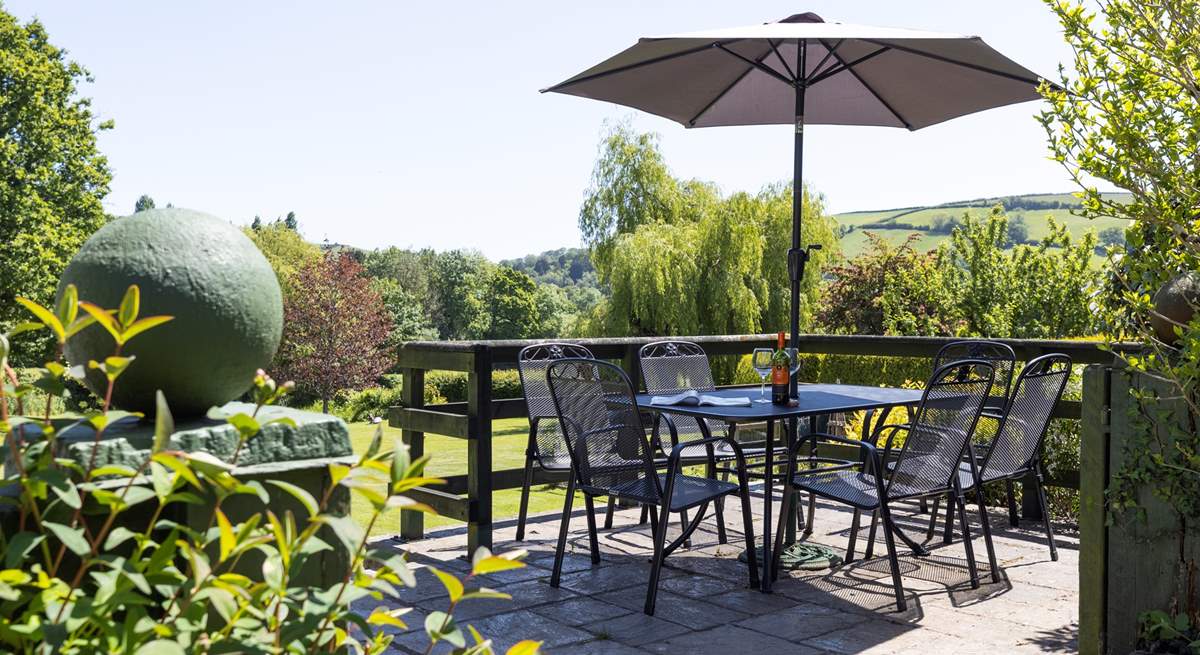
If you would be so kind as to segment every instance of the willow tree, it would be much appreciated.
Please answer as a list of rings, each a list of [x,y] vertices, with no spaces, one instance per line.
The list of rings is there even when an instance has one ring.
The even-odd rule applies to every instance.
[[[773,184],[757,194],[739,193],[724,198],[712,183],[673,178],[652,135],[634,133],[627,125],[617,125],[607,132],[578,221],[601,281],[610,291],[609,298],[599,306],[586,331],[596,335],[676,335],[746,333],[786,329],[789,297],[786,253],[791,244],[791,187]],[[806,324],[818,292],[821,267],[837,246],[831,220],[826,216],[820,199],[805,193],[804,243],[820,243],[827,248],[811,261],[803,289],[802,312]]]

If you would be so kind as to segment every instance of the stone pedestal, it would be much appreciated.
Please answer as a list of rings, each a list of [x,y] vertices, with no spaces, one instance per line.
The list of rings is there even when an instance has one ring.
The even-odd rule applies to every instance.
[[[258,415],[260,422],[285,416],[295,421],[295,427],[277,423],[266,426],[243,446],[232,474],[242,482],[276,480],[287,481],[304,489],[320,501],[330,488],[329,464],[354,462],[347,426],[339,417],[282,407],[265,407]],[[60,426],[61,457],[70,458],[86,468],[95,449],[95,466],[112,464],[138,468],[148,459],[153,441],[153,423],[130,417],[111,425],[97,445],[91,426],[77,425],[68,429],[69,421]],[[225,422],[208,419],[194,419],[178,423],[165,449],[192,452],[203,451],[230,462],[237,447],[237,431]],[[302,529],[308,511],[286,492],[265,484],[270,499],[266,505],[254,494],[236,494],[225,499],[221,509],[234,524],[269,509],[282,519],[290,511]],[[326,586],[342,581],[349,565],[349,557],[329,528],[323,528],[317,535],[333,547],[313,557],[297,583]],[[212,522],[213,502],[202,505],[175,503],[162,516],[203,532]],[[123,513],[119,524],[136,531],[144,530],[155,506],[148,501]],[[327,511],[344,517],[350,513],[350,496],[347,488],[339,487],[333,491]],[[261,576],[261,555],[256,550],[243,556],[238,568],[241,573],[257,579]],[[252,413],[254,406],[233,401],[222,408],[231,413]],[[4,527],[7,532],[12,521],[5,519]]]

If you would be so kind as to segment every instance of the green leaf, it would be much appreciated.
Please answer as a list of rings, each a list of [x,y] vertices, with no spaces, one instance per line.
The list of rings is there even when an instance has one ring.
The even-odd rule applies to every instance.
[[[230,522],[222,510],[217,508],[215,512],[215,516],[219,531],[219,545],[220,555],[219,559],[222,561],[228,558],[236,544],[236,539]]]
[[[476,590],[468,591],[461,596],[461,600],[476,599],[496,599],[507,600],[511,599],[511,595],[488,588],[481,588]]]
[[[64,326],[52,312],[39,304],[33,301],[23,297],[17,297],[16,301],[24,307],[54,333],[59,343],[64,342],[66,338]]]
[[[300,487],[291,483],[280,480],[267,480],[266,482],[275,486],[291,495],[303,505],[308,512],[310,517],[316,517],[319,511],[319,507],[314,497],[307,491]]]
[[[133,655],[186,655],[184,650],[177,642],[169,640],[156,640],[144,644],[135,651]]]
[[[523,550],[512,551],[501,555],[494,555],[484,547],[479,547],[473,558],[472,575],[483,575],[525,567],[524,563],[520,561],[527,553]]]
[[[174,421],[165,396],[161,390],[156,390],[155,396],[156,400],[155,427],[154,438],[151,454],[161,452],[166,445],[169,437],[175,432]]]
[[[92,303],[85,301],[80,301],[79,306],[107,331],[112,337],[117,345],[123,345],[124,340],[111,310],[106,310]]]
[[[233,466],[204,451],[197,451],[195,452],[184,453],[184,456],[195,470],[208,477],[213,478],[223,473],[227,473],[233,470]]]
[[[365,455],[366,459],[371,459],[379,452],[381,445],[383,434],[383,430],[382,425],[379,425],[374,432],[373,436]]]
[[[84,536],[82,528],[73,528],[57,523],[46,521],[41,525],[49,530],[73,553],[83,558],[91,553],[91,549]]]
[[[96,322],[94,318],[90,315],[76,318],[73,322],[66,326],[66,336],[68,339],[72,337],[80,331],[90,325]]]
[[[391,470],[391,481],[394,485],[404,478],[410,464],[410,453],[408,447],[401,438],[394,438],[393,456]]]
[[[412,610],[409,608],[399,608],[390,610],[382,606],[374,609],[371,614],[367,617],[367,623],[374,625],[384,625],[396,627],[402,630],[407,628],[407,624],[398,617]]]
[[[105,541],[103,547],[107,551],[112,550],[116,548],[126,541],[137,536],[137,533],[123,526],[119,526],[112,529]]]
[[[24,561],[29,552],[39,545],[44,540],[45,536],[31,532],[26,531],[17,533],[10,538],[5,556],[5,567],[9,569],[14,569],[19,567]]]
[[[429,568],[441,582],[446,589],[451,602],[457,602],[463,594],[464,588],[460,580],[456,576],[431,566]]]
[[[244,413],[238,413],[227,417],[228,423],[234,427],[244,439],[257,435],[261,428],[257,420],[249,415]]]
[[[39,330],[45,327],[42,323],[36,322],[20,322],[15,325],[8,331],[7,336],[11,338],[12,337],[27,332]]]
[[[56,316],[62,326],[67,326],[75,321],[78,311],[78,292],[75,284],[69,284],[64,288],[56,309]]]
[[[426,632],[432,642],[445,641],[459,648],[464,648],[466,644],[465,637],[452,618],[444,612],[438,611],[428,614],[425,623]]]
[[[118,312],[118,319],[120,324],[123,328],[131,325],[137,318],[140,308],[140,291],[138,285],[134,284],[129,286],[120,304]]]
[[[506,655],[537,655],[540,651],[541,641],[523,640],[510,647],[506,652]]]

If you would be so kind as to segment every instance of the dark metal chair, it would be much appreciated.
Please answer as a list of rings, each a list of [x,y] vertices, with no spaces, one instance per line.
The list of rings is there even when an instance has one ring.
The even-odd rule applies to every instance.
[[[653,615],[656,595],[663,559],[688,539],[701,522],[710,503],[733,493],[741,498],[751,585],[758,586],[757,566],[753,546],[752,518],[744,461],[739,445],[727,436],[717,436],[676,446],[670,452],[665,474],[659,474],[653,447],[641,419],[628,376],[618,367],[601,361],[575,358],[552,362],[547,371],[548,385],[568,447],[573,473],[569,478],[550,586],[559,586],[575,490],[582,491],[586,505],[592,563],[600,562],[593,499],[597,495],[629,499],[655,508],[650,514],[654,548],[644,612]],[[707,449],[710,462],[717,444],[726,446],[737,459],[738,484],[710,478],[688,476],[681,472],[683,450],[698,446]],[[695,516],[669,545],[665,541],[670,514],[695,508]],[[663,421],[673,433],[674,426],[669,417]]]
[[[1052,561],[1057,561],[1058,557],[1045,498],[1043,469],[1041,459],[1045,437],[1055,408],[1070,377],[1072,360],[1065,354],[1049,354],[1028,362],[1017,378],[994,439],[975,467],[968,463],[960,464],[960,487],[973,488],[978,478],[980,486],[1003,480],[1011,491],[1012,482],[1031,476],[1036,482],[1035,486]],[[982,507],[983,495],[977,495],[977,501]],[[985,512],[982,520],[988,521]]]
[[[543,470],[567,474],[570,470],[570,459],[547,384],[546,371],[551,362],[566,358],[592,359],[593,355],[586,347],[575,344],[550,342],[531,345],[524,348],[518,353],[518,370],[528,411],[530,429],[525,458],[523,484],[521,492],[516,540],[523,540],[529,499],[535,464]]]
[[[977,589],[979,580],[966,514],[964,495],[958,470],[965,454],[973,455],[970,440],[992,385],[995,372],[992,364],[983,360],[965,360],[948,364],[936,370],[928,382],[911,424],[884,426],[889,433],[883,450],[868,442],[815,433],[805,440],[837,442],[859,447],[864,458],[851,468],[842,467],[796,470],[796,457],[800,444],[795,445],[789,457],[793,475],[781,514],[781,525],[776,537],[776,553],[780,552],[784,520],[798,491],[807,491],[821,497],[851,506],[855,509],[845,561],[852,562],[862,511],[881,515],[897,604],[900,610],[906,609],[894,537],[900,537],[918,556],[927,554],[924,548],[912,541],[897,528],[891,514],[891,504],[898,501],[949,494],[953,498],[963,529],[964,543],[972,587]],[[989,525],[984,521],[983,530],[993,581],[999,576]],[[885,468],[884,462],[889,460],[895,435],[902,430],[908,433],[893,465]],[[972,455],[968,460],[973,471],[978,467]]]
[[[968,359],[980,359],[993,364],[996,372],[996,378],[981,417],[993,422],[999,421],[1007,403],[1016,366],[1016,356],[1011,347],[1004,343],[982,339],[966,339],[948,343],[940,349],[933,359],[932,365],[933,371],[951,362]],[[1009,480],[1006,484],[1007,500],[1011,525],[1016,527],[1018,519],[1013,483]],[[950,543],[953,528],[953,513],[951,505],[947,505],[946,522],[943,539],[944,543]],[[935,531],[941,498],[934,500],[927,537],[931,539]],[[987,443],[975,443],[976,451],[986,452]],[[921,499],[921,511],[928,511],[927,502]]]
[[[647,394],[670,395],[693,389],[702,393],[716,389],[707,353],[696,343],[679,340],[665,340],[644,345],[639,351],[639,363]],[[713,435],[725,436],[734,441],[736,426],[719,421],[685,416],[672,416],[677,431],[671,434],[671,448],[690,441],[702,440]],[[731,471],[727,464],[735,459],[734,451],[721,441],[715,444],[714,465],[707,473],[712,477],[719,472],[725,480]],[[718,524],[718,538],[720,543],[726,543],[723,510],[723,504],[719,502],[716,509]],[[764,456],[766,448],[742,446],[742,453],[746,459],[757,459]],[[700,457],[694,448],[684,454],[685,465],[697,463]],[[787,451],[786,444],[775,448],[781,465],[786,461]],[[656,424],[654,433],[655,445],[667,452],[661,441],[661,432]]]

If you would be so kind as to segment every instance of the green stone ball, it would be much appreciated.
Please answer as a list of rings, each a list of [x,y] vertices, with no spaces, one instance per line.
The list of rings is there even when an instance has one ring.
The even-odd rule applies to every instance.
[[[1173,345],[1178,339],[1175,330],[1176,325],[1172,321],[1183,324],[1189,323],[1195,314],[1195,308],[1200,302],[1200,273],[1186,272],[1173,277],[1157,291],[1153,299],[1156,312],[1171,319],[1170,321],[1151,314],[1151,323],[1159,340],[1168,345]]]
[[[137,357],[117,381],[112,398],[116,408],[153,414],[156,390],[162,390],[175,417],[197,416],[240,396],[251,386],[256,369],[268,367],[280,343],[283,320],[282,294],[271,266],[252,241],[236,227],[215,216],[187,209],[168,208],[144,211],[111,221],[89,238],[68,265],[58,285],[60,296],[68,283],[77,286],[79,298],[113,310],[118,307],[129,285],[140,286],[141,316],[170,315],[175,319],[132,338],[121,353]],[[66,356],[70,364],[86,366],[89,360],[101,361],[113,353],[115,342],[102,327],[92,324],[67,342]],[[108,383],[98,371],[89,371],[85,384],[101,398]]]

